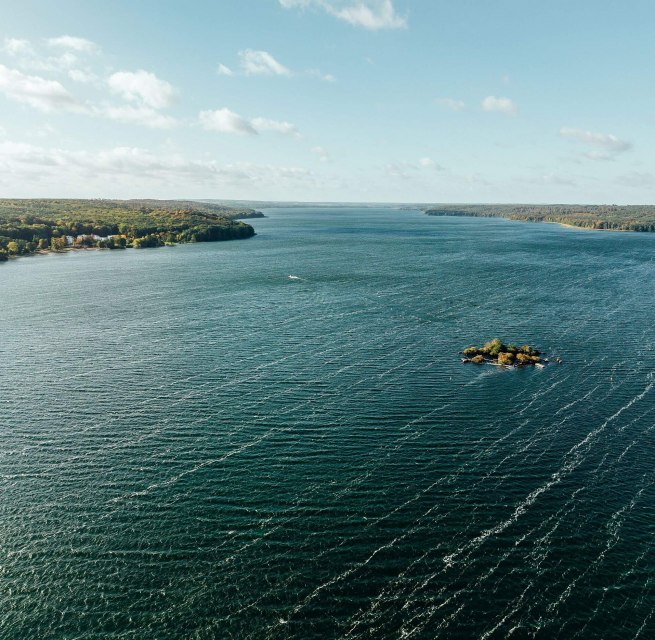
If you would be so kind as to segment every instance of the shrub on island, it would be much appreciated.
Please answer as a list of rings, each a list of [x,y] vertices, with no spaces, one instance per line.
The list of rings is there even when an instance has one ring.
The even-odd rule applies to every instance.
[[[500,352],[498,355],[498,364],[509,366],[514,363],[514,354],[510,352]]]

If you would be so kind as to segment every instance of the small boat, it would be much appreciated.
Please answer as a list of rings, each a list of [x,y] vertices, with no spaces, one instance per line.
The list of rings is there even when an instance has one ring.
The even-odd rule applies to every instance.
[[[541,363],[535,363],[534,366],[542,369],[545,368],[545,365]]]
[[[288,278],[291,280],[301,280],[302,278],[298,277],[300,276],[292,275],[288,275]]]

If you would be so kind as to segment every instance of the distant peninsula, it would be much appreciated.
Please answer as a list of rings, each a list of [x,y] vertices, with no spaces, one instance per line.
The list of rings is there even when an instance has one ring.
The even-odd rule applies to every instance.
[[[426,214],[432,216],[452,216],[497,217],[530,222],[550,222],[593,230],[655,232],[655,206],[649,205],[622,206],[614,205],[557,205],[493,204],[440,204],[420,207]]]
[[[255,235],[254,228],[238,219],[264,217],[262,213],[249,208],[231,207],[199,201],[155,200],[104,200],[34,199],[0,199],[0,261],[6,261],[11,257],[47,252],[61,252],[73,249],[96,248],[115,249],[155,247],[180,243],[221,241],[247,238]]]
[[[463,355],[462,362],[466,363],[481,364],[491,364],[503,366],[509,366],[520,367],[533,365],[539,367],[543,367],[548,360],[541,357],[541,353],[536,349],[527,344],[521,346],[517,346],[512,344],[506,345],[497,337],[485,343],[482,347],[471,346],[464,349],[462,353]],[[555,362],[560,363],[561,361],[558,357]]]

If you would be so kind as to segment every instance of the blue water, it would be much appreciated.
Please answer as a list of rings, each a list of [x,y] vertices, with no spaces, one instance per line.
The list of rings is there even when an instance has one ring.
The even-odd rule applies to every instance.
[[[125,252],[93,251],[18,259],[0,266],[0,637],[9,639],[410,638],[653,638],[655,629],[655,234],[602,233],[494,219],[430,218],[416,211],[271,209],[266,219],[252,221],[258,236],[248,240]],[[539,369],[509,370],[460,364],[458,350],[496,336],[519,343],[529,342],[565,363]]]

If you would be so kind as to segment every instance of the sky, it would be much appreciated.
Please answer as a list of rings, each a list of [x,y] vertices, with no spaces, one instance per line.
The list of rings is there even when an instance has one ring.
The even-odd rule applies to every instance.
[[[173,198],[356,202],[469,202],[651,204],[655,199],[655,37],[655,3],[648,0],[222,0],[0,0],[0,197]]]

